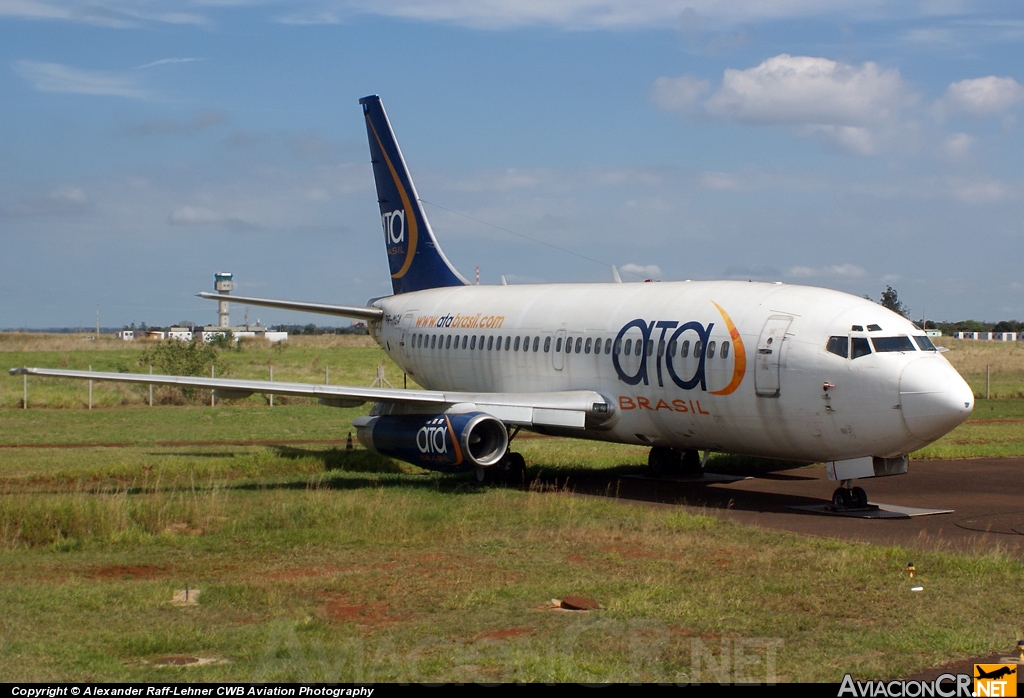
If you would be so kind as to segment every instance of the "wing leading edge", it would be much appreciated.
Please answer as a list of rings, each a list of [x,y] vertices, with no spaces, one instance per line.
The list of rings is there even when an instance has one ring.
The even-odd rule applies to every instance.
[[[509,425],[522,426],[585,428],[588,424],[603,423],[612,417],[614,408],[602,395],[594,391],[584,390],[526,393],[483,393],[395,389],[236,379],[227,379],[166,375],[84,371],[23,367],[10,369],[10,375],[28,375],[102,381],[178,386],[211,389],[226,398],[241,398],[256,393],[312,397],[329,406],[352,407],[368,402],[377,402],[419,411],[476,410],[484,411]]]

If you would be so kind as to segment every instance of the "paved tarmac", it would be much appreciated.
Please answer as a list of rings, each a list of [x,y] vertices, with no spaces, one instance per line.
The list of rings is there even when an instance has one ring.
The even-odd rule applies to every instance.
[[[621,499],[649,503],[682,504],[705,508],[705,513],[746,524],[810,535],[881,544],[967,552],[999,548],[1024,557],[1024,458],[911,462],[908,475],[861,480],[854,483],[864,487],[871,502],[926,509],[952,509],[952,513],[913,517],[908,519],[863,519],[815,514],[789,509],[794,505],[827,505],[838,483],[828,481],[823,467],[798,468],[731,482],[684,482],[622,477],[616,492],[606,478],[602,484],[588,478],[578,483],[577,492],[602,495],[611,490]]]

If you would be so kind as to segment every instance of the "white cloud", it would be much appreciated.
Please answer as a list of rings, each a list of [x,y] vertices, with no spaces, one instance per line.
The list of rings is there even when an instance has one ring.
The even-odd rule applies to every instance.
[[[705,109],[712,114],[746,122],[806,125],[863,126],[892,120],[915,99],[896,69],[884,70],[871,61],[858,66],[841,63],[824,58],[782,54],[766,60],[756,67],[745,70],[726,69],[720,89],[705,102]]]
[[[1008,77],[987,76],[980,78],[963,80],[950,84],[939,106],[952,111],[964,113],[978,117],[990,116],[1004,112],[1024,100],[1024,88],[1015,79]]]
[[[3,213],[10,216],[26,217],[35,216],[60,216],[75,215],[93,210],[93,204],[82,188],[71,185],[64,185],[53,190],[44,196],[31,196],[22,199],[7,209]]]
[[[197,62],[203,61],[206,59],[200,58],[184,57],[186,58],[167,58],[154,61],[138,66],[138,69],[146,69],[158,66],[174,64]]]
[[[977,179],[973,180],[954,180],[950,182],[950,189],[953,196],[962,202],[975,205],[993,203],[1003,200],[1009,195],[1009,189],[1006,184],[998,180],[990,179]]]
[[[31,83],[35,90],[45,92],[113,96],[135,99],[152,99],[151,93],[138,85],[134,79],[113,73],[83,70],[55,63],[21,60],[15,63],[15,72],[21,77]]]
[[[867,271],[861,267],[857,265],[849,263],[844,264],[830,265],[819,268],[814,268],[806,266],[795,266],[787,269],[785,273],[787,277],[794,278],[817,278],[822,277],[851,279],[862,278],[867,275]]]
[[[179,226],[196,226],[217,225],[237,229],[251,229],[257,227],[241,219],[203,207],[181,206],[174,210],[168,217],[168,223]]]
[[[973,136],[965,133],[954,133],[946,137],[942,146],[942,152],[945,158],[952,162],[959,162],[965,160],[968,156],[975,140]]]
[[[710,82],[691,76],[686,75],[678,77],[658,77],[652,89],[652,102],[660,109],[684,114],[694,111],[700,99],[710,88]]]
[[[48,20],[67,21],[118,29],[133,28],[147,22],[203,26],[209,24],[205,17],[192,13],[180,12],[174,3],[166,2],[167,11],[153,10],[155,3],[127,0],[108,2],[102,4],[83,0],[68,0],[58,3],[46,2],[39,0],[0,0],[0,16],[26,20]]]
[[[642,265],[632,263],[628,263],[618,268],[623,273],[639,276],[638,277],[654,279],[658,278],[662,275],[662,271],[659,266],[654,264]]]

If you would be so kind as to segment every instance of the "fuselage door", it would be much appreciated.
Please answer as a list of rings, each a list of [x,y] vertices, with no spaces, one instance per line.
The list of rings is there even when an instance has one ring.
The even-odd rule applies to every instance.
[[[563,353],[566,334],[566,330],[562,329],[556,333],[555,340],[552,350],[552,358],[553,368],[559,371],[563,369],[563,365],[564,358]]]
[[[755,370],[755,386],[757,397],[778,397],[780,393],[780,363],[786,332],[793,319],[791,316],[773,315],[767,321],[760,335],[757,346]]]

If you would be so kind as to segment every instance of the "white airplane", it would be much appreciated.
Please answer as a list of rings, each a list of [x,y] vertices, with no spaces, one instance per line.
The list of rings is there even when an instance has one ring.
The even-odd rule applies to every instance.
[[[868,300],[824,288],[735,281],[472,286],[452,267],[433,235],[379,97],[360,99],[365,119],[394,294],[357,307],[231,296],[234,302],[365,319],[375,341],[424,391],[242,380],[20,368],[11,373],[211,388],[222,398],[243,397],[255,392],[317,397],[323,404],[348,407],[374,401],[370,415],[355,420],[359,440],[370,450],[437,471],[477,470],[478,476],[523,468],[523,457],[508,448],[519,429],[554,435],[649,446],[649,468],[657,474],[699,473],[710,452],[826,463],[829,478],[841,482],[832,499],[835,507],[866,507],[867,494],[851,480],[907,472],[909,453],[941,437],[968,417],[975,401],[971,389],[925,335],[908,320]],[[200,297],[223,300],[220,294],[200,293]]]

